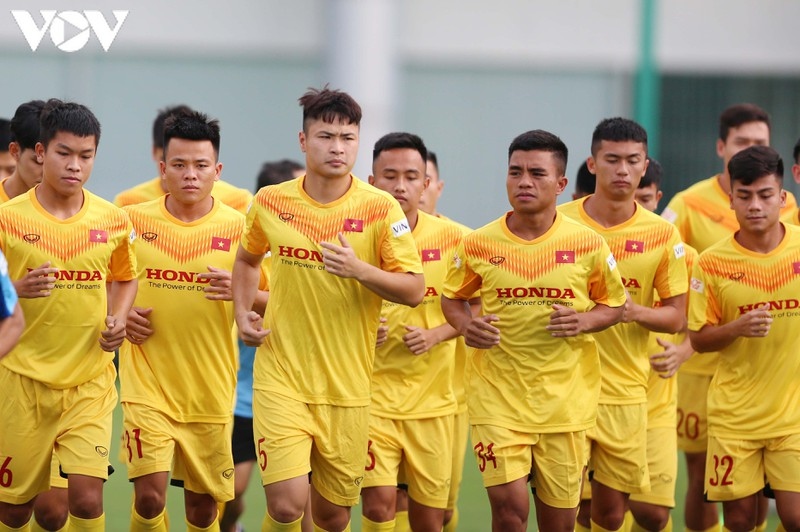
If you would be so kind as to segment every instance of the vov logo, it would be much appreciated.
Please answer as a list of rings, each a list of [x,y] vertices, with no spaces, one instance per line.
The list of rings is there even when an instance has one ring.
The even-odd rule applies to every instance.
[[[128,10],[112,10],[116,22],[113,29],[99,10],[70,11],[40,10],[43,22],[40,26],[28,10],[12,10],[11,13],[32,50],[36,52],[45,34],[49,30],[51,40],[58,49],[65,52],[73,52],[81,50],[88,42],[93,31],[104,50],[108,51],[119,31],[129,12]],[[69,33],[75,33],[67,39],[68,27],[74,28]]]

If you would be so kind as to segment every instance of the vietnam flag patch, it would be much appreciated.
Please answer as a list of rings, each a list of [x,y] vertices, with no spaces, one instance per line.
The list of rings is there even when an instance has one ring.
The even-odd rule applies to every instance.
[[[343,231],[348,232],[363,232],[363,228],[364,222],[360,219],[348,219],[350,218],[344,220]]]
[[[99,243],[107,243],[108,235],[105,230],[90,230],[89,235],[89,241]]]
[[[556,252],[556,264],[571,263],[575,263],[575,251],[570,251],[561,250]]]
[[[794,262],[793,265],[793,273],[796,274],[800,274],[800,262]]]
[[[423,262],[433,261],[437,261],[441,260],[440,249],[423,249],[421,254]]]
[[[230,251],[231,239],[218,237],[212,237],[211,248],[217,250],[226,251]]]
[[[643,253],[644,251],[645,243],[642,241],[630,240],[626,240],[625,247],[625,251],[629,252],[638,253]]]

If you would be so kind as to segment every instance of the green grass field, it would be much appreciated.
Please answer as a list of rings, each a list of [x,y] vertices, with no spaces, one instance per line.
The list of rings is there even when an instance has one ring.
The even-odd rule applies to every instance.
[[[127,480],[125,466],[118,461],[119,445],[119,438],[122,416],[121,407],[115,413],[115,436],[112,446],[112,464],[116,471],[109,480],[104,491],[107,529],[114,532],[128,530],[132,497],[132,485]],[[471,453],[467,452],[459,504],[460,519],[459,530],[465,532],[485,532],[491,529],[491,521],[488,500]],[[259,532],[265,509],[265,500],[258,473],[254,471],[247,493],[247,509],[241,522],[247,532]],[[168,509],[172,530],[185,531],[182,490],[170,486],[168,493]],[[678,505],[673,512],[674,531],[683,531],[683,515],[682,502],[679,495]],[[679,472],[677,494],[683,494],[685,487],[685,470],[682,458],[679,462]],[[353,509],[352,530],[360,532],[360,505]],[[768,530],[774,531],[777,524],[777,519],[773,511],[770,515]],[[532,510],[530,518],[529,530],[536,530],[534,514]]]

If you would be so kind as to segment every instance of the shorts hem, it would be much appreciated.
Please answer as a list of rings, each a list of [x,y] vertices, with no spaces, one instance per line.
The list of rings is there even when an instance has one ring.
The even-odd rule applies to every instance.
[[[291,479],[298,477],[306,476],[307,477],[311,470],[306,466],[298,467],[273,472],[269,473],[261,472],[262,485],[264,486]]]
[[[676,505],[674,498],[654,496],[652,494],[644,493],[638,493],[634,494],[631,494],[629,498],[630,501],[665,507],[672,509],[674,509]]]
[[[800,492],[800,483],[784,482],[777,482],[769,481],[770,487],[773,491],[783,491]]]
[[[422,505],[433,508],[438,509],[447,509],[447,498],[433,498],[425,496],[424,494],[416,493],[416,497],[414,491],[410,486],[409,491],[409,498]]]
[[[312,475],[312,483],[319,494],[328,501],[336,505],[346,507],[352,507],[358,504],[360,497],[360,487],[357,494],[353,497],[344,497],[340,495],[332,493],[323,487],[314,482],[314,478]]]
[[[501,476],[483,477],[483,484],[485,488],[488,488],[509,483],[517,480],[521,478],[528,478],[530,474],[530,471],[517,470],[519,471],[510,471],[505,475]]]
[[[393,477],[365,477],[361,485],[362,488],[385,487],[396,487],[398,483],[397,476]]]
[[[687,444],[683,443],[680,439],[678,439],[677,446],[678,450],[682,451],[689,454],[699,454],[707,452],[707,439],[703,442],[698,442],[697,440],[693,440],[691,444]]]
[[[560,499],[541,494],[538,489],[535,496],[548,506],[560,509],[573,509],[578,507],[581,499],[581,495],[579,492],[574,498],[574,500],[570,499]]]
[[[167,473],[171,472],[172,467],[172,463],[155,463],[147,466],[143,466],[135,468],[128,467],[128,480],[132,481],[141,477],[157,473],[167,472]]]
[[[108,464],[101,469],[97,468],[80,467],[74,468],[69,468],[69,471],[66,471],[62,464],[61,470],[67,475],[80,475],[107,480],[109,476],[109,471]]]
[[[763,486],[758,488],[744,489],[739,492],[728,491],[720,493],[715,493],[713,494],[706,490],[704,493],[705,500],[708,502],[727,502],[736,500],[750,496],[759,493],[763,490]]]
[[[641,494],[647,492],[650,488],[649,482],[638,486],[628,485],[613,479],[604,479],[602,474],[598,475],[596,471],[595,472],[592,479],[608,487],[627,494]]]

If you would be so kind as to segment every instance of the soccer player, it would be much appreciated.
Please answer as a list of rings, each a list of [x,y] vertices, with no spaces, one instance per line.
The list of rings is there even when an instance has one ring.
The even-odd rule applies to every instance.
[[[796,183],[800,184],[800,140],[799,138],[793,149],[793,161],[794,163],[791,168],[792,175]],[[781,218],[784,223],[795,225],[800,225],[800,207],[783,213]]]
[[[419,209],[428,214],[435,216],[440,216],[437,210],[437,205],[444,187],[445,183],[440,177],[438,162],[438,158],[435,152],[427,150],[425,177],[429,180],[429,184],[425,189],[419,202]]]
[[[591,507],[591,530],[616,530],[622,525],[629,493],[645,492],[650,488],[647,464],[647,385],[650,367],[646,349],[649,331],[675,333],[685,325],[686,293],[688,285],[683,246],[677,230],[663,219],[639,206],[633,197],[647,166],[647,133],[638,123],[624,118],[610,118],[600,122],[593,133],[588,168],[596,177],[595,194],[560,206],[559,211],[596,231],[605,238],[616,260],[628,294],[621,323],[595,334],[599,346],[602,374],[596,427],[589,431],[592,502]],[[661,306],[653,307],[654,290],[661,299]]]
[[[14,171],[16,163],[9,150],[9,146],[12,141],[10,130],[10,121],[6,119],[0,118],[0,181],[11,175]]]
[[[300,148],[306,155],[306,175],[299,179],[259,190],[249,211],[233,274],[233,291],[237,324],[243,340],[254,345],[263,344],[255,359],[253,408],[256,445],[268,509],[263,524],[264,530],[298,530],[309,491],[308,474],[312,470],[311,494],[314,525],[328,531],[349,530],[350,509],[358,500],[367,452],[371,374],[382,299],[416,307],[423,299],[425,289],[420,261],[406,217],[396,200],[350,174],[358,149],[361,108],[347,93],[326,88],[308,91],[299,99],[303,110],[303,129],[299,134]],[[261,316],[251,311],[262,257],[271,250],[270,299],[262,325]]]
[[[153,122],[152,131],[152,157],[158,169],[159,176],[119,193],[114,199],[114,203],[120,207],[148,201],[161,197],[167,192],[160,173],[160,166],[164,156],[164,122],[172,114],[184,114],[193,112],[191,108],[182,104],[161,109]],[[247,190],[238,188],[220,179],[214,184],[212,195],[221,202],[241,212],[245,213],[252,199],[252,194]]]
[[[136,294],[136,263],[132,245],[135,234],[126,213],[83,188],[91,174],[100,134],[100,124],[85,105],[49,100],[41,113],[40,141],[36,145],[36,153],[43,160],[41,184],[0,206],[0,248],[9,260],[11,279],[19,279],[29,270],[49,261],[57,271],[56,277],[42,276],[39,290],[52,291],[48,297],[19,299],[28,323],[18,345],[0,363],[0,386],[6,397],[36,397],[36,401],[4,401],[0,413],[4,429],[0,433],[0,456],[5,456],[0,505],[0,530],[22,527],[29,521],[37,494],[48,490],[51,460],[54,450],[62,472],[68,479],[69,530],[104,530],[103,485],[109,473],[108,451],[111,439],[112,415],[117,399],[113,351],[124,341],[127,315]],[[107,301],[106,283],[111,279],[111,300]]]
[[[718,138],[716,142],[717,155],[722,159],[723,167],[719,174],[699,182],[674,196],[662,214],[664,218],[676,225],[684,241],[700,253],[716,242],[731,235],[739,226],[734,212],[730,207],[730,177],[727,166],[732,156],[751,145],[770,145],[770,118],[765,110],[754,104],[743,103],[728,107],[720,114]],[[688,480],[685,502],[685,523],[687,530],[699,532],[716,528],[718,521],[717,505],[704,502],[704,488],[707,436],[706,403],[709,385],[717,364],[718,354],[707,353],[689,359],[681,368],[678,377],[678,446],[685,454]],[[793,211],[796,204],[794,197],[787,192],[787,205],[783,212]],[[766,503],[762,508],[762,522],[766,517]]]
[[[650,491],[646,493],[634,493],[630,495],[629,506],[634,520],[631,524],[632,532],[672,530],[670,511],[675,505],[675,486],[677,475],[677,438],[676,429],[677,389],[676,371],[693,353],[686,334],[682,332],[677,335],[650,333],[647,351],[650,357],[650,369],[647,387],[647,456],[650,484]],[[651,212],[656,212],[662,193],[660,186],[663,170],[658,160],[649,157],[649,163],[634,196],[638,204]],[[692,248],[685,245],[687,268],[688,274],[696,254]],[[660,305],[660,301],[655,293],[654,306]]]
[[[785,530],[800,530],[800,470],[800,407],[796,398],[800,371],[800,338],[796,333],[800,318],[798,295],[800,291],[800,228],[779,223],[779,215],[788,195],[782,188],[783,164],[777,152],[767,146],[753,146],[734,155],[727,164],[731,182],[731,205],[739,224],[738,230],[701,254],[693,270],[689,317],[690,341],[697,352],[719,351],[719,361],[708,394],[708,454],[705,477],[705,490],[709,500],[722,501],[725,529],[734,532],[752,530],[758,522],[758,495],[767,481],[775,494],[778,513]]]
[[[257,459],[254,446],[252,400],[253,378],[253,365],[256,348],[246,344],[238,338],[239,368],[237,372],[236,401],[234,408],[232,443],[232,453],[234,465],[234,499],[225,504],[224,511],[220,519],[221,532],[236,532],[237,522],[245,509],[244,495],[248,485],[252,471]],[[257,178],[256,192],[262,187],[276,184],[296,178],[303,174],[304,167],[295,161],[284,159],[264,163]],[[262,263],[262,272],[263,278],[259,284],[259,290],[267,290],[267,278],[270,258],[268,255]],[[304,515],[304,532],[312,532],[311,514]],[[258,301],[255,306],[258,313],[263,316],[264,308],[260,308]]]
[[[440,298],[448,257],[452,256],[463,231],[455,224],[418,210],[420,199],[428,183],[425,166],[427,150],[422,140],[416,135],[398,132],[385,135],[376,142],[373,152],[373,171],[369,183],[390,194],[399,202],[407,218],[421,259],[427,288],[424,302],[415,309],[385,300],[382,313],[387,318],[388,338],[376,351],[372,380],[372,395],[367,465],[362,490],[363,513],[362,531],[394,530],[398,476],[401,470],[409,492],[409,522],[412,530],[441,531],[451,481],[453,418],[457,405],[453,389],[456,332],[446,321],[441,311]]]
[[[538,129],[518,135],[510,144],[506,187],[512,211],[464,237],[449,268],[441,304],[448,322],[464,336],[468,345],[476,349],[469,363],[468,404],[474,451],[491,506],[493,531],[525,531],[529,512],[528,481],[533,489],[539,531],[573,530],[582,476],[586,463],[586,431],[594,425],[600,383],[598,350],[592,333],[613,325],[620,320],[626,297],[613,255],[604,241],[597,233],[557,212],[556,200],[566,187],[567,148],[558,136]],[[479,290],[482,315],[473,317],[467,302]]]
[[[25,325],[23,314],[17,298],[16,292],[8,276],[8,265],[4,255],[0,251],[0,360],[15,346],[21,335],[24,329]]]

